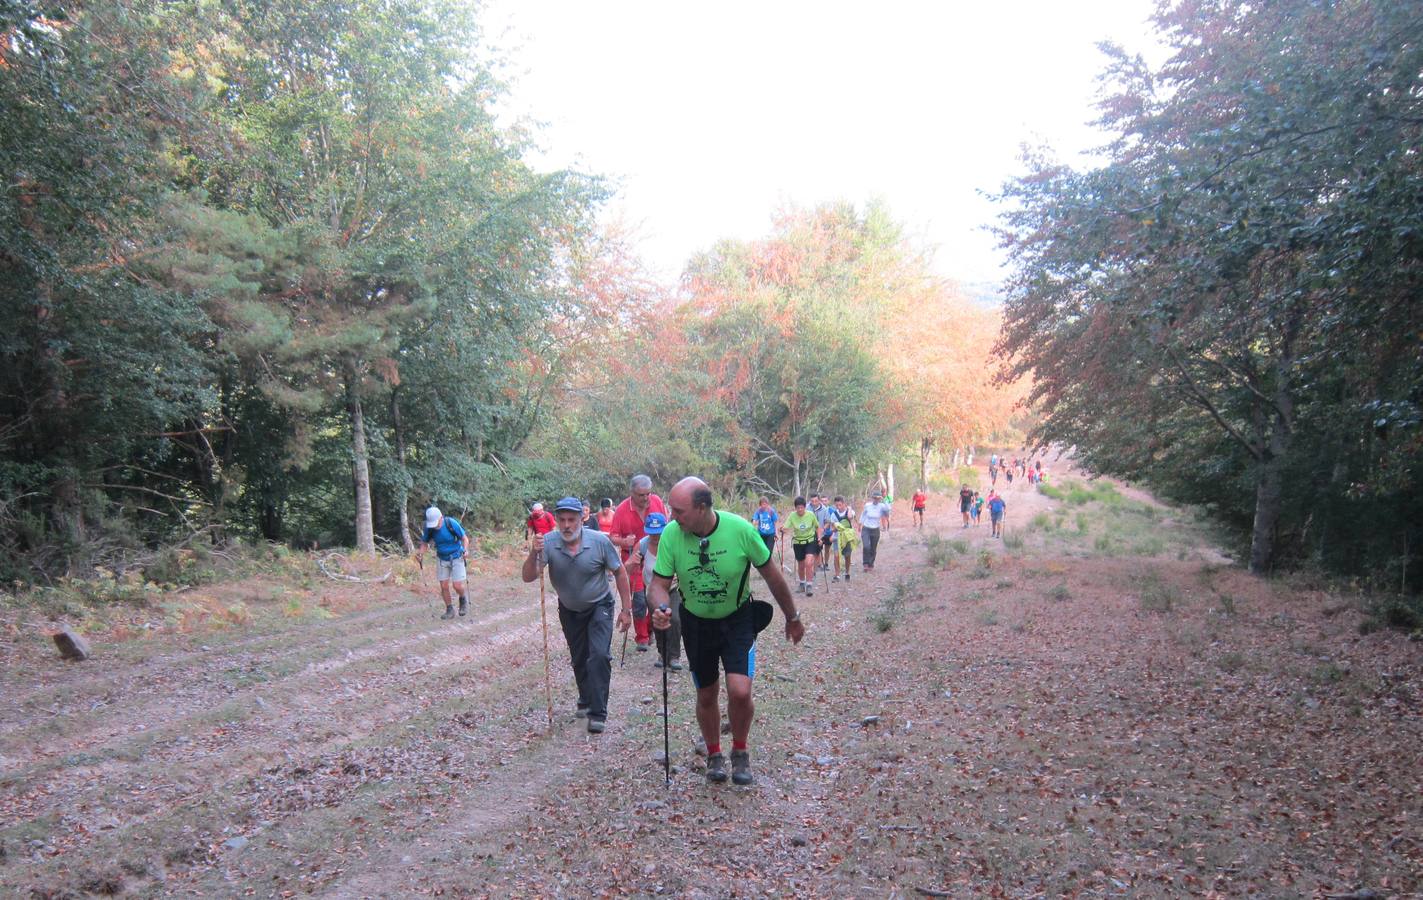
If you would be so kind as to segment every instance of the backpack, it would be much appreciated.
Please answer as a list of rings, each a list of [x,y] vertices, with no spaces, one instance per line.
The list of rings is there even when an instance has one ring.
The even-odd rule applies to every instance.
[[[446,530],[458,543],[460,540],[460,535],[455,532],[450,526],[451,518],[446,516],[442,520],[440,528],[436,530],[436,534],[441,529]],[[463,557],[464,553],[463,546],[461,542],[458,555],[450,558],[451,560]],[[431,534],[431,543],[434,543],[435,534]],[[438,545],[436,546],[438,557]]]

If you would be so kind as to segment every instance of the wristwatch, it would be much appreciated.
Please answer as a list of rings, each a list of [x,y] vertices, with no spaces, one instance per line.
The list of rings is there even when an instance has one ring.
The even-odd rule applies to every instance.
[[[797,622],[801,621],[801,615],[798,610],[795,615],[789,617],[788,622]]]

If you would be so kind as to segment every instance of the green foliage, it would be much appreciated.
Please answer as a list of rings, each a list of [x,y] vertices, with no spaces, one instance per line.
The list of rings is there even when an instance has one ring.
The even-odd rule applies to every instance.
[[[1232,0],[1217,5],[1179,3],[1161,6],[1155,22],[1176,53],[1158,72],[1118,51],[1113,53],[1101,123],[1115,133],[1103,166],[1080,172],[1039,153],[1026,176],[1007,185],[1005,224],[1014,263],[1001,352],[1014,355],[1017,373],[1034,375],[1034,401],[1044,414],[1037,436],[1073,445],[1089,468],[1145,482],[1161,495],[1208,508],[1234,535],[1248,538],[1253,571],[1314,559],[1331,570],[1366,575],[1392,567],[1400,583],[1421,583],[1423,527],[1418,518],[1423,353],[1416,338],[1423,323],[1423,236],[1416,224],[1422,174],[1411,150],[1423,143],[1423,96],[1411,88],[1423,63],[1423,29],[1409,4],[1320,5],[1307,0],[1263,4]]]
[[[1003,545],[1006,549],[1014,551],[1022,550],[1027,542],[1022,534],[1015,530],[1009,530],[1005,529],[1003,533],[1002,540]]]
[[[1137,586],[1137,591],[1140,608],[1146,612],[1165,614],[1171,612],[1178,598],[1175,590],[1155,572],[1147,572],[1141,577]]]
[[[917,593],[920,588],[920,581],[916,575],[896,580],[883,600],[871,613],[870,620],[880,634],[887,632],[900,620],[907,601]]]
[[[14,3],[4,13],[6,48],[0,71],[0,164],[9,188],[0,204],[0,344],[8,364],[0,372],[0,575],[17,578],[92,568],[206,527],[223,540],[247,533],[292,542],[347,543],[366,526],[397,535],[402,511],[433,498],[480,511],[483,523],[521,516],[525,493],[563,488],[564,472],[523,452],[553,381],[551,370],[528,364],[530,352],[546,360],[557,333],[548,323],[582,316],[569,265],[586,243],[589,212],[602,193],[588,177],[531,170],[520,135],[496,129],[488,106],[499,90],[486,62],[470,55],[478,36],[470,6],[436,0],[183,5],[123,0],[61,10]],[[371,469],[371,490],[352,493],[352,460]]]

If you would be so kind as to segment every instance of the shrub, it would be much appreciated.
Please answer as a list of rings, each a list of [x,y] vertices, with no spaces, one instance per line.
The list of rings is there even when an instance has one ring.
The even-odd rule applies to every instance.
[[[1065,584],[1059,584],[1050,589],[1047,593],[1048,599],[1061,602],[1070,599],[1070,592]]]
[[[1142,611],[1164,614],[1170,612],[1174,607],[1176,600],[1175,590],[1163,582],[1157,574],[1149,573],[1142,578],[1139,593],[1139,601]]]
[[[1019,533],[1015,531],[1004,531],[1002,539],[1003,544],[1007,549],[1014,550],[1021,550],[1025,545],[1025,538]]]
[[[946,568],[950,566],[954,558],[967,552],[968,546],[965,541],[959,539],[947,540],[937,533],[931,533],[926,537],[925,542],[930,566],[937,569]]]
[[[1227,672],[1233,673],[1243,668],[1246,662],[1246,658],[1243,653],[1236,651],[1232,651],[1221,655],[1217,660],[1218,667]]]
[[[919,587],[918,577],[910,577],[897,580],[892,586],[888,594],[881,603],[871,614],[870,619],[878,633],[888,632],[900,617],[906,601]]]

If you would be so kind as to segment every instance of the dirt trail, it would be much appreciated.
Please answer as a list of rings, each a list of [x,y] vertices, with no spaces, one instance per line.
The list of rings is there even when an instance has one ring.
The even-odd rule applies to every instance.
[[[1030,896],[1328,895],[1367,887],[1389,897],[1423,889],[1416,799],[1423,770],[1423,671],[1416,646],[1388,633],[1360,636],[1348,598],[1254,579],[1223,565],[1188,512],[1160,510],[1129,491],[1070,505],[1017,482],[1008,490],[1007,541],[991,540],[988,523],[961,529],[954,496],[932,496],[926,529],[911,529],[902,504],[874,571],[801,600],[810,631],[800,648],[783,641],[780,617],[759,643],[755,787],[708,786],[693,751],[692,690],[684,674],[670,679],[674,786],[661,782],[660,672],[635,650],[615,672],[608,733],[591,737],[571,714],[572,681],[556,626],[552,638],[556,725],[546,726],[536,588],[507,577],[481,579],[471,617],[450,624],[434,620],[429,595],[399,587],[374,589],[368,608],[326,620],[259,619],[254,627],[106,645],[89,664],[61,664],[39,638],[17,636],[2,652],[16,663],[0,676],[0,892],[51,897],[103,893],[361,897],[670,895],[677,896]],[[1056,462],[1054,486],[1077,476]]]

